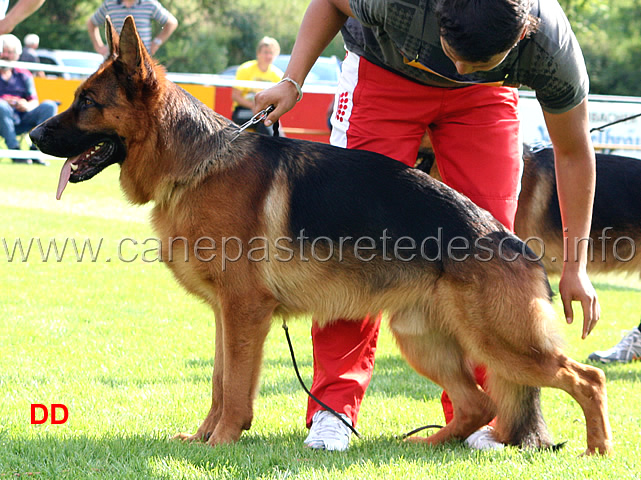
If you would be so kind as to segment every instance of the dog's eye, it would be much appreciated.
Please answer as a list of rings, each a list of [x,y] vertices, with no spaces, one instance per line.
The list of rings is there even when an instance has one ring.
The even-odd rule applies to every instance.
[[[94,105],[94,104],[93,100],[87,97],[84,97],[80,99],[80,105],[83,107],[89,107]]]

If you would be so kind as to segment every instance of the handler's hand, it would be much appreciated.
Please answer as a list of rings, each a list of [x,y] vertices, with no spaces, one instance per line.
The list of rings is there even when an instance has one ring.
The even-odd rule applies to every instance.
[[[589,279],[585,270],[580,270],[575,272],[568,272],[564,271],[561,277],[559,288],[567,323],[570,324],[573,322],[573,315],[572,302],[577,301],[581,302],[584,318],[582,338],[585,339],[595,326],[600,317],[600,306],[595,289]]]
[[[274,105],[275,109],[267,116],[264,122],[265,126],[270,126],[280,118],[284,114],[293,108],[297,102],[298,93],[295,86],[289,82],[282,82],[271,87],[256,94],[254,102],[254,113],[258,112],[266,108],[270,105]]]

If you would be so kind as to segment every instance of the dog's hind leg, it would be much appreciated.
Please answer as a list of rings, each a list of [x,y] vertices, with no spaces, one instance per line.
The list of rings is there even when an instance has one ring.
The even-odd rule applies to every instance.
[[[540,414],[538,387],[554,387],[566,391],[580,404],[586,418],[588,454],[599,452],[603,454],[611,453],[612,439],[607,413],[607,399],[604,373],[597,368],[579,363],[567,357],[550,336],[531,327],[539,322],[530,318],[523,321],[521,330],[518,334],[506,335],[506,331],[487,328],[484,335],[477,335],[481,341],[477,348],[477,360],[487,364],[490,374],[490,393],[497,406],[497,439],[512,444],[542,446],[549,445],[550,441]]]
[[[546,386],[562,389],[568,393],[578,402],[582,409],[586,420],[587,438],[587,447],[586,454],[609,454],[612,450],[612,436],[607,413],[607,399],[604,373],[600,369],[590,366],[581,364],[565,356],[561,351],[557,351],[536,360],[528,363],[527,370],[521,370],[521,366],[513,364],[513,368],[502,372],[502,376],[511,376],[511,381],[523,384]],[[502,427],[501,411],[499,415],[499,422],[497,429],[499,436],[509,432],[509,428]]]
[[[558,355],[555,360],[558,370],[552,378],[553,385],[566,391],[581,405],[586,420],[587,438],[588,447],[585,453],[589,455],[597,453],[606,454],[612,453],[612,435],[607,410],[607,398],[605,382],[605,375],[601,369],[579,363],[563,355]]]
[[[460,345],[455,338],[437,329],[425,329],[413,332],[409,325],[425,324],[424,318],[417,319],[415,315],[397,314],[390,319],[390,325],[403,356],[416,371],[443,387],[448,392],[454,411],[454,416],[451,422],[434,434],[426,438],[413,437],[408,440],[415,442],[423,442],[436,445],[455,439],[464,439],[490,421],[495,416],[495,407],[490,398],[476,383],[471,366],[465,359]],[[409,318],[414,317],[416,321]]]
[[[498,412],[494,435],[498,441],[505,444],[536,448],[552,446],[552,441],[550,437],[542,414],[540,402],[540,388],[518,384],[505,379],[488,370],[487,375],[487,390],[497,406]]]
[[[455,329],[458,325],[457,336],[473,361],[487,365],[490,376],[489,392],[497,407],[497,440],[513,444],[549,446],[550,441],[540,413],[538,387],[553,387],[565,390],[580,404],[586,417],[588,453],[610,453],[612,446],[611,433],[607,415],[605,376],[599,369],[577,363],[563,354],[560,338],[556,334],[556,313],[551,305],[549,284],[542,269],[532,263],[512,264],[512,270],[504,270],[501,263],[496,263],[493,270],[489,262],[486,267],[486,274],[474,289],[468,290],[470,300],[464,304],[465,313],[461,318],[465,321],[452,324]],[[495,293],[501,290],[506,292],[499,301]]]

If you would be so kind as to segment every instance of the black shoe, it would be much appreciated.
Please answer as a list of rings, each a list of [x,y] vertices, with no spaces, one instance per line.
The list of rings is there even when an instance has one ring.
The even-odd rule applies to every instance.
[[[43,159],[35,158],[31,159],[30,158],[30,163],[44,166],[49,166],[49,162]]]
[[[31,165],[33,161],[31,160],[33,159],[15,158],[11,160],[13,161],[12,162],[16,164],[27,164]]]

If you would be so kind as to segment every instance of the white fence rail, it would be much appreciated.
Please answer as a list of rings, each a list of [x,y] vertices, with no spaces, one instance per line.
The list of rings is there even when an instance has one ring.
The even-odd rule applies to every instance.
[[[592,139],[596,149],[641,158],[641,117],[636,118],[592,133]],[[589,95],[590,128],[599,127],[607,123],[641,113],[641,97]],[[523,141],[530,144],[545,144],[550,142],[541,110],[533,92],[521,91],[519,106]],[[178,73],[168,72],[168,78],[174,82],[208,86],[227,87],[266,88],[272,84],[265,82],[239,81],[229,77],[214,74]],[[25,62],[8,62],[0,59],[0,67],[7,66],[17,67],[59,75],[66,73],[84,76],[93,74],[93,69],[78,67],[67,67]],[[53,158],[36,151],[0,150],[0,158]],[[333,94],[336,86],[310,85],[303,85],[303,92]]]

